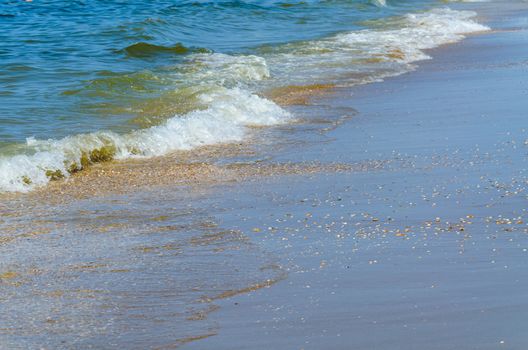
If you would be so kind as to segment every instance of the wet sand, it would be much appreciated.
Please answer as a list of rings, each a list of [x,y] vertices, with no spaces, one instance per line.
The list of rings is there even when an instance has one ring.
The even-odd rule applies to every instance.
[[[237,200],[221,202],[231,209],[221,216],[224,224],[252,235],[252,240],[279,259],[289,277],[273,287],[227,299],[219,303],[220,309],[209,317],[219,325],[218,336],[186,345],[187,349],[526,349],[528,342],[524,322],[528,309],[526,262],[528,258],[528,215],[526,208],[528,179],[526,114],[528,97],[526,59],[528,51],[527,9],[525,4],[504,4],[479,4],[481,17],[496,30],[492,33],[470,37],[461,43],[431,51],[434,61],[422,62],[416,72],[360,88],[338,90],[335,97],[319,99],[319,104],[354,108],[359,112],[353,119],[328,134],[330,141],[309,146],[299,155],[297,150],[277,156],[279,161],[303,157],[348,163],[372,158],[392,160],[391,165],[378,172],[333,174],[264,180],[257,189],[253,184],[239,187],[229,196]]]
[[[481,8],[481,18],[496,29],[493,33],[473,36],[461,43],[431,51],[434,60],[421,63],[417,71],[381,83],[350,89],[319,85],[306,89],[290,88],[280,96],[302,121],[294,125],[259,131],[260,138],[254,143],[173,155],[146,162],[102,164],[81,175],[29,195],[15,196],[1,209],[0,263],[0,349],[57,349],[90,348],[168,349],[180,347],[194,349],[525,349],[528,343],[523,321],[528,310],[526,261],[528,255],[527,173],[525,117],[527,105],[526,64],[527,31],[526,4],[462,4]]]

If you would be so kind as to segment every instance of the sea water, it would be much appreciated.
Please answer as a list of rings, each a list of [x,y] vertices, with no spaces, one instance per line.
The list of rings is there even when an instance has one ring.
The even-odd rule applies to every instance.
[[[464,34],[488,29],[475,21],[473,12],[450,10],[443,1],[366,0],[256,1],[38,1],[17,1],[0,2],[0,172],[0,192],[15,191],[26,192],[55,178],[66,177],[98,161],[158,156],[174,151],[243,140],[249,126],[268,126],[291,122],[296,116],[266,97],[266,92],[281,87],[320,84],[347,86],[372,82],[413,70],[413,62],[429,58],[425,50],[462,39]]]

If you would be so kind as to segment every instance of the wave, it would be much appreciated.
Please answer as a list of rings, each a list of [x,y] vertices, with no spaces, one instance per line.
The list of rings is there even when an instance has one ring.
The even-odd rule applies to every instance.
[[[446,8],[442,8],[414,14],[408,14],[399,18],[372,24],[374,28],[342,33],[320,40],[287,44],[276,48],[268,48],[263,52],[276,80],[285,80],[294,85],[321,83],[331,81],[344,86],[374,82],[386,77],[404,73],[413,69],[412,63],[431,58],[425,50],[462,40],[465,34],[489,30],[489,28],[474,21],[475,13],[470,11],[457,11]]]
[[[139,42],[126,47],[122,50],[127,56],[137,58],[147,58],[163,54],[180,55],[187,54],[191,52],[208,52],[208,49],[199,49],[195,48],[191,49],[179,43],[172,46],[164,46],[152,44],[144,42]]]
[[[405,26],[400,29],[379,31],[367,30],[340,35],[336,38],[338,43],[345,46],[354,47],[360,46],[373,57],[383,57],[390,60],[410,63],[431,58],[423,51],[443,45],[463,40],[465,34],[489,30],[489,28],[476,22],[472,19],[477,14],[470,11],[457,11],[446,8],[443,9],[436,9],[420,14],[409,14],[404,17]]]
[[[219,87],[214,91],[200,95],[203,104],[210,105],[206,109],[193,111],[185,115],[177,115],[160,125],[122,135],[108,131],[71,136],[58,140],[43,140],[27,139],[27,146],[33,148],[33,154],[0,159],[0,191],[16,191],[25,192],[37,186],[43,185],[52,180],[65,177],[94,163],[107,160],[158,156],[177,150],[187,150],[202,146],[242,140],[249,126],[269,126],[287,122],[291,117],[289,113],[270,101],[238,88],[228,89]]]
[[[157,70],[143,70],[130,73],[120,73],[104,72],[101,77],[88,81],[84,88],[77,90],[68,90],[62,94],[75,95],[84,95],[88,97],[127,97],[133,94],[148,94],[171,88],[180,89],[198,86],[210,85],[235,86],[252,81],[259,81],[270,77],[270,71],[264,58],[252,55],[230,55],[219,53],[193,53],[177,65],[167,66]],[[138,95],[132,97],[140,99],[142,97]]]
[[[124,88],[137,80],[159,82],[158,75],[177,85],[163,93],[169,101],[173,96],[189,104],[182,111],[151,123],[145,122],[149,127],[124,134],[105,131],[71,136],[57,140],[27,140],[24,154],[0,157],[0,191],[18,191],[25,192],[59,178],[65,177],[94,163],[114,159],[160,156],[173,151],[242,140],[251,126],[268,126],[290,122],[293,116],[273,102],[259,96],[252,91],[266,88],[290,85],[308,85],[320,82],[338,82],[349,85],[378,81],[387,76],[393,76],[412,70],[414,62],[430,58],[426,50],[463,39],[466,34],[490,29],[474,21],[475,12],[453,10],[444,8],[421,13],[409,14],[393,21],[390,28],[380,27],[339,34],[320,40],[292,43],[262,51],[259,55],[231,55],[215,53],[193,53],[186,56],[182,64],[167,72],[147,73],[122,77],[111,76],[94,82],[87,87],[99,93],[127,94],[132,92]],[[158,112],[164,109],[157,104],[162,100],[153,100],[153,103],[145,103],[142,108]],[[160,51],[159,47],[140,45],[139,52]]]
[[[386,0],[372,0],[371,2],[375,5],[379,7],[386,7],[387,5]]]

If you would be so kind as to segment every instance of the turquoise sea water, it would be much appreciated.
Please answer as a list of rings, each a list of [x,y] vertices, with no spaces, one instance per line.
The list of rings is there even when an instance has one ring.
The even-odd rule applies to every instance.
[[[287,85],[308,85],[318,83],[356,84],[374,81],[412,69],[412,63],[428,57],[422,50],[461,39],[461,34],[484,29],[472,20],[473,14],[447,10],[444,2],[431,1],[367,0],[287,1],[17,1],[0,2],[0,166],[0,191],[24,191],[49,180],[45,172],[59,170],[66,175],[70,169],[80,170],[93,149],[110,149],[114,158],[157,156],[175,150],[243,139],[246,125],[273,125],[287,122],[296,117],[262,96],[263,91]]]

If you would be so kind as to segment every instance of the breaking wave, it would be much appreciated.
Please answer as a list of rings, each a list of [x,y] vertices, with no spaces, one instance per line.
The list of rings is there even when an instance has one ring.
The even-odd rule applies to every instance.
[[[28,191],[37,186],[45,185],[51,180],[68,176],[94,163],[114,159],[160,156],[176,150],[189,150],[197,147],[243,140],[250,126],[270,126],[289,122],[293,117],[285,110],[273,102],[257,95],[259,90],[299,83],[313,83],[319,81],[332,81],[350,85],[374,81],[411,70],[413,62],[430,58],[425,50],[461,40],[466,34],[490,29],[474,21],[475,13],[444,8],[421,13],[408,14],[395,20],[391,27],[372,28],[334,35],[323,39],[281,45],[268,50],[256,50],[258,55],[232,55],[202,52],[192,52],[186,56],[183,67],[170,72],[163,79],[181,83],[168,92],[183,91],[181,96],[193,96],[192,105],[183,112],[174,114],[149,127],[122,134],[106,131],[74,135],[60,139],[40,140],[29,138],[19,154],[0,157],[0,191]],[[125,48],[128,55],[139,57],[162,53],[187,54],[190,50],[182,46],[164,47],[141,43]],[[122,92],[121,85],[130,85],[129,79],[147,79],[158,82],[157,75],[142,74],[137,76],[115,77],[89,85],[88,89],[119,87],[116,91]],[[382,6],[385,1],[376,1]]]

